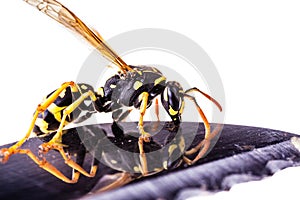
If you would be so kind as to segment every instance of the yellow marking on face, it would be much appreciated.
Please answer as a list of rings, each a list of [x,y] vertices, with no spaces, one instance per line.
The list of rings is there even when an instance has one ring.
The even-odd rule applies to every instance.
[[[166,80],[166,77],[162,76],[159,78],[158,78],[154,81],[154,85],[156,85]]]
[[[134,89],[136,90],[140,88],[143,84],[141,81],[136,81],[133,86]]]
[[[59,95],[60,98],[64,98],[66,91],[67,90],[63,90]]]
[[[184,109],[185,103],[183,100],[180,108],[179,113],[182,114]]]
[[[104,91],[102,87],[100,87],[97,92],[97,94],[101,96],[102,97],[104,97]]]
[[[117,164],[117,161],[112,159],[111,162],[113,164]]]
[[[116,85],[112,85],[114,84],[110,85],[110,88],[113,88],[111,89],[116,88]]]
[[[81,89],[86,90],[89,88],[85,85],[81,85]]]
[[[140,170],[138,166],[136,166],[133,168],[135,172],[140,172]]]
[[[142,71],[138,70],[137,69],[137,73],[140,75],[142,75]]]
[[[48,111],[54,115],[55,119],[59,122],[61,122],[61,116],[62,118],[61,111],[63,110],[67,107],[66,106],[62,107],[57,106],[56,104],[52,103],[47,109]]]
[[[168,150],[169,156],[172,155],[172,154],[174,151],[178,146],[176,144],[172,144],[172,146],[171,144]]]
[[[169,113],[173,116],[179,113],[178,112],[178,111],[173,110],[173,109],[170,105],[169,108]]]

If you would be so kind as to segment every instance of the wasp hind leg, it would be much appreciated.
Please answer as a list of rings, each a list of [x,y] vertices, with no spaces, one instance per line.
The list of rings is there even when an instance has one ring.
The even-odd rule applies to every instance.
[[[38,166],[47,171],[59,179],[67,183],[75,183],[78,181],[79,175],[79,174],[72,176],[72,179],[70,179],[67,177],[55,167],[51,164],[45,159],[44,158],[42,159],[39,158],[32,153],[31,150],[27,149],[17,149],[16,148],[15,153],[21,154],[25,154],[33,160]]]
[[[14,154],[18,154],[19,153],[24,154],[24,152],[21,152],[17,149],[20,148],[22,146],[25,141],[29,138],[34,127],[39,114],[43,112],[48,108],[50,104],[54,102],[57,98],[66,88],[70,86],[74,88],[75,84],[74,82],[66,82],[64,83],[63,83],[59,89],[58,89],[48,97],[45,101],[38,105],[34,114],[29,128],[26,134],[22,139],[12,146],[8,148],[1,149],[0,151],[1,161],[4,162],[8,161],[9,157]]]
[[[40,146],[40,153],[46,154],[49,151],[54,149],[58,151],[59,151],[65,162],[65,163],[76,171],[75,175],[79,177],[79,172],[80,173],[88,177],[92,177],[94,176],[97,169],[97,167],[93,166],[90,173],[86,171],[79,165],[71,159],[71,157],[67,155],[63,148],[64,145],[61,143],[62,139],[62,131],[64,127],[66,120],[67,116],[68,116],[86,99],[90,97],[94,103],[97,99],[95,95],[92,91],[88,91],[80,96],[78,99],[64,109],[62,118],[60,124],[60,125],[56,133],[50,141],[42,144]]]
[[[69,164],[71,163],[73,167],[72,177],[71,179],[65,176],[63,173],[50,163],[44,158],[39,158],[33,154],[31,150],[27,149],[16,149],[16,153],[21,154],[25,154],[33,160],[38,166],[47,171],[59,179],[67,183],[76,183],[78,180],[81,172],[76,170],[81,170],[80,164],[81,165],[83,164],[85,152],[81,156],[77,157],[76,163],[71,160],[70,159],[64,151],[63,149],[59,150],[60,154],[62,155],[63,159],[67,159],[70,160]],[[95,175],[98,167],[98,160],[94,159],[94,160],[91,166],[90,175],[93,176]]]
[[[90,96],[93,101],[97,97],[90,91],[85,93],[78,99],[73,103],[66,108],[64,112],[64,116],[62,118],[61,123],[57,132],[52,139],[48,142],[40,145],[40,152],[45,153],[52,149],[56,149],[61,155],[65,161],[66,164],[75,170],[77,170],[73,173],[73,177],[74,178],[70,179],[65,176],[57,169],[52,165],[44,158],[40,159],[33,154],[29,149],[19,149],[23,144],[29,137],[34,127],[39,114],[44,112],[61,94],[67,87],[71,87],[77,90],[77,85],[73,82],[66,82],[61,85],[61,87],[54,92],[37,107],[32,120],[29,128],[25,136],[18,142],[14,145],[9,148],[5,148],[0,150],[0,157],[2,162],[8,161],[9,157],[14,154],[25,154],[31,158],[38,165],[58,178],[68,183],[76,183],[79,177],[79,173],[86,175],[84,176],[92,177],[96,174],[97,166],[93,165],[90,173],[86,172],[83,168],[71,159],[66,153],[63,148],[63,144],[61,143],[62,133],[62,129],[65,124],[66,117],[86,98]]]

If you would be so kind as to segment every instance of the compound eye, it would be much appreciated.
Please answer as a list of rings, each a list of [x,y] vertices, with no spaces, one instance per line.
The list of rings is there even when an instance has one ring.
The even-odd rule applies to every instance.
[[[167,88],[168,101],[170,106],[171,106],[173,110],[178,111],[180,109],[181,105],[181,99],[179,95],[179,93],[176,89],[172,88]]]

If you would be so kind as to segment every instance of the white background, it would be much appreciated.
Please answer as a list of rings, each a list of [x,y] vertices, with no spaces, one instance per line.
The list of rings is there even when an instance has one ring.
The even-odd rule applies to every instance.
[[[63,2],[81,18],[100,32],[104,38],[109,38],[126,31],[141,28],[163,28],[181,33],[198,43],[207,53],[216,65],[224,85],[226,97],[226,114],[225,123],[255,126],[282,130],[294,133],[300,133],[298,120],[300,98],[298,88],[300,82],[298,70],[300,63],[299,57],[300,47],[300,4],[296,1],[255,1],[186,1],[162,1],[154,0],[146,2],[138,1],[116,1],[112,0],[104,2],[89,0],[74,2],[64,0]],[[23,136],[30,122],[33,111],[42,98],[65,81],[74,80],[83,62],[92,50],[87,44],[81,41],[55,22],[20,0],[2,2],[0,17],[1,23],[0,52],[0,75],[1,97],[0,101],[1,111],[1,126],[0,143],[12,142]],[[295,188],[290,195],[296,195],[296,187],[292,180],[300,174],[299,170],[291,170],[279,178],[275,177],[251,188],[248,184],[243,184],[224,196],[230,198],[258,197],[263,194],[267,197],[283,195],[282,189]],[[129,64],[136,61],[130,60]]]

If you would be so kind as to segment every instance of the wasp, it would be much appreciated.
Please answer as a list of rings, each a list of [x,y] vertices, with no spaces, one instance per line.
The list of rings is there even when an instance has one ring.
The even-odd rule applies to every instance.
[[[64,150],[65,145],[62,142],[63,131],[65,126],[70,123],[75,123],[83,121],[90,117],[94,113],[99,112],[112,113],[112,117],[114,121],[121,121],[129,115],[132,109],[138,109],[140,114],[137,126],[139,135],[137,142],[140,162],[139,173],[144,176],[149,175],[149,163],[145,152],[144,145],[151,142],[151,134],[144,130],[144,116],[148,107],[155,101],[156,113],[158,116],[158,97],[160,96],[161,103],[175,125],[179,126],[181,122],[181,116],[184,110],[185,103],[185,99],[191,100],[194,104],[205,126],[205,137],[196,147],[184,152],[183,161],[190,165],[196,162],[207,153],[212,139],[216,135],[211,132],[210,125],[204,113],[194,97],[190,93],[200,93],[214,104],[222,111],[221,105],[212,97],[195,87],[184,91],[180,83],[173,81],[167,81],[166,77],[156,68],[151,66],[134,66],[128,65],[111,49],[98,32],[90,28],[84,23],[72,12],[62,4],[54,0],[23,0],[25,1],[61,24],[82,36],[106,58],[118,68],[119,72],[115,75],[109,78],[104,85],[96,90],[90,85],[82,83],[68,82],[63,83],[59,88],[48,95],[45,98],[37,107],[33,115],[32,121],[26,134],[23,138],[11,147],[0,150],[2,162],[6,162],[12,154],[25,154],[31,158],[35,163],[61,180],[68,183],[76,183],[81,173],[89,178],[94,176],[97,170],[97,164],[93,164],[89,172],[82,168],[80,164],[72,159]],[[57,150],[63,158],[66,164],[73,169],[73,174],[71,179],[66,176],[43,157],[49,150]],[[39,147],[39,152],[42,158],[38,157],[30,150],[21,148],[22,145],[29,137],[33,133],[37,136],[48,136],[55,133],[51,140],[43,143]],[[186,156],[197,153],[195,159],[190,159]]]

